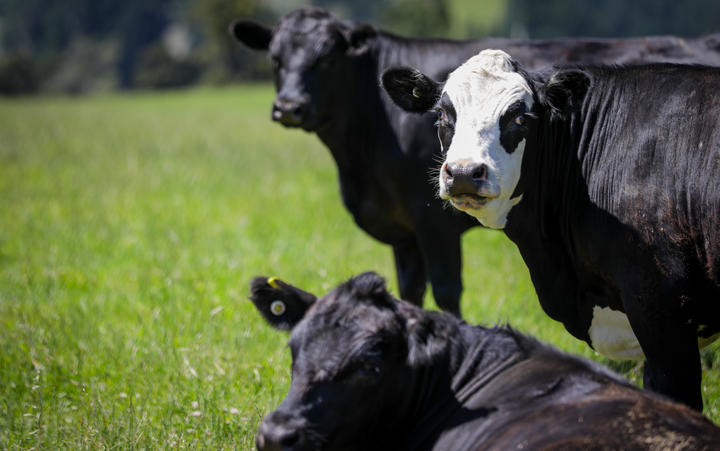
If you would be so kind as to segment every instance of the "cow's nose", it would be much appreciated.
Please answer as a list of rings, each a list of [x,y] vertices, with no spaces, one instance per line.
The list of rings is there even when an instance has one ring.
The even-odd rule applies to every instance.
[[[304,102],[297,100],[278,98],[273,102],[272,119],[285,125],[296,126],[301,124],[304,111]]]
[[[291,425],[275,422],[270,419],[267,419],[262,422],[257,434],[256,443],[258,451],[286,451],[294,449],[301,442],[301,434],[299,430]]]
[[[488,175],[488,168],[486,164],[467,161],[459,161],[455,162],[446,162],[442,171],[442,183],[444,183],[447,193],[452,196],[456,196],[464,194],[477,194],[480,186],[487,181]]]

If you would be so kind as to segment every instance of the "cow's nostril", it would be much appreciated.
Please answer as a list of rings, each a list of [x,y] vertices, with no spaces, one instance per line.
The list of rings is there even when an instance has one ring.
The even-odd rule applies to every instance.
[[[301,124],[305,112],[305,108],[304,104],[298,101],[280,98],[275,100],[271,116],[274,121],[278,121],[285,125],[295,126]]]
[[[302,430],[287,423],[288,419],[281,416],[276,415],[263,421],[259,429],[256,439],[256,443],[258,451],[285,450],[291,450],[302,446],[303,437]]]
[[[476,168],[472,175],[473,179],[480,180],[484,180],[487,176],[487,169],[486,165],[483,164]]]
[[[285,448],[291,448],[298,443],[300,436],[297,431],[288,431],[280,440],[280,445]]]

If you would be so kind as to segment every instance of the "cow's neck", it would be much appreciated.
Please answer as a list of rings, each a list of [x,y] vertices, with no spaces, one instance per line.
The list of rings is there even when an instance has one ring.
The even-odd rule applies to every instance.
[[[420,370],[410,383],[409,395],[409,404],[400,410],[406,419],[413,419],[410,424],[401,426],[410,433],[406,436],[413,438],[410,449],[420,449],[423,443],[433,443],[442,431],[454,426],[458,417],[462,416],[465,403],[475,396],[497,378],[505,370],[517,363],[523,357],[512,332],[469,326],[458,321],[454,330],[444,330],[452,335],[453,339],[448,341],[447,346],[443,353],[447,358],[431,367]],[[475,415],[490,414],[495,410],[494,406],[488,405],[475,410]]]
[[[559,236],[565,236],[576,205],[579,199],[579,183],[581,179],[577,151],[582,133],[580,117],[575,117],[571,120],[551,121],[547,115],[540,118],[539,123],[529,136],[523,158],[520,182],[515,194],[522,194],[522,201],[512,209],[505,231],[511,239],[521,241],[533,240],[554,241]]]
[[[506,45],[508,41],[504,39],[454,40],[427,38],[416,38],[402,37],[383,32],[378,35],[375,47],[380,72],[391,67],[401,66],[412,67],[437,80],[444,80],[449,72],[454,69],[484,48],[495,48]]]
[[[366,55],[352,62],[353,66],[352,70],[348,71],[350,79],[346,80],[347,90],[338,94],[338,104],[342,106],[326,124],[315,132],[330,151],[342,174],[353,168],[365,167],[374,160],[379,141],[388,133],[389,126],[385,111],[380,97],[378,82],[379,77],[375,63],[370,55]]]
[[[511,210],[504,231],[517,246],[530,271],[531,278],[542,307],[550,317],[563,323],[570,333],[580,339],[587,340],[587,331],[582,320],[578,316],[577,304],[579,291],[577,278],[575,238],[573,227],[575,219],[580,215],[583,201],[587,201],[587,192],[582,181],[582,174],[578,151],[581,144],[582,125],[579,114],[570,121],[550,123],[547,117],[542,117],[536,133],[531,134],[524,155],[521,180],[517,192],[523,195],[522,201]]]

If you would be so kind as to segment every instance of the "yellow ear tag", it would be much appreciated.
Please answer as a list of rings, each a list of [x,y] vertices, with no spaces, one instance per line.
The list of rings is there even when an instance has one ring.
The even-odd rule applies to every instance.
[[[271,303],[270,307],[270,311],[276,316],[280,316],[285,312],[286,308],[284,301],[276,300]]]
[[[268,286],[269,285],[275,289],[280,289],[282,288],[278,285],[277,281],[281,280],[280,279],[275,277],[271,277],[267,279]]]

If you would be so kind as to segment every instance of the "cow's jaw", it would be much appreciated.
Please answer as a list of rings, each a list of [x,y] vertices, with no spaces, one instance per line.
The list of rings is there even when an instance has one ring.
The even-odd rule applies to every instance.
[[[522,160],[525,148],[525,139],[513,144],[511,149],[504,147],[501,141],[501,123],[514,105],[524,104],[524,111],[531,111],[533,103],[532,90],[523,76],[515,71],[509,56],[504,51],[486,50],[477,55],[453,72],[448,79],[443,91],[453,104],[457,117],[453,136],[447,151],[445,162],[440,172],[439,195],[457,208],[477,218],[484,226],[492,228],[504,228],[510,211],[520,201],[522,196],[513,196],[521,175]],[[445,166],[455,164],[485,165],[486,171],[486,180],[476,182],[477,189],[472,192],[457,194],[450,191],[446,182]]]

